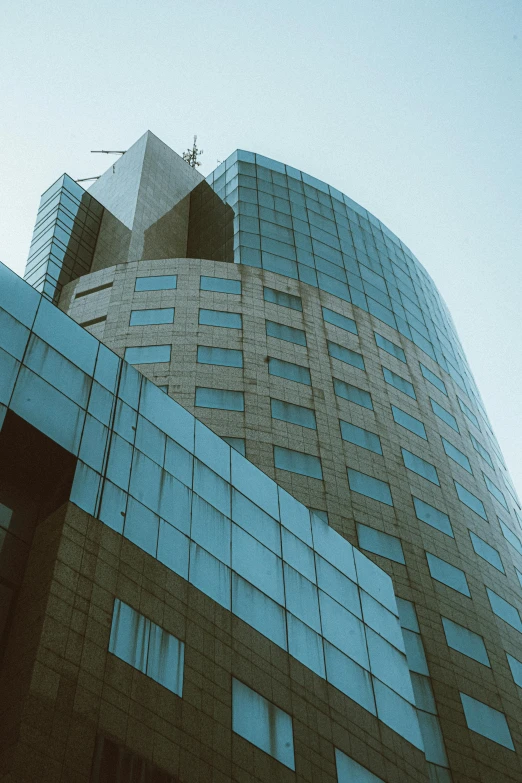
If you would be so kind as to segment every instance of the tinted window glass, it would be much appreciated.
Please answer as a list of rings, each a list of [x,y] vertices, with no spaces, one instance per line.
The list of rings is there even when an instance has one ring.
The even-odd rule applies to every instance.
[[[471,531],[469,533],[474,550],[479,556],[488,562],[504,574],[504,570],[500,556],[497,550],[491,546],[478,536]]]
[[[439,558],[430,553],[426,553],[429,568],[432,578],[465,595],[470,597],[470,593],[465,574],[462,570]]]
[[[376,332],[374,332],[375,340],[377,345],[382,349],[388,353],[394,356],[402,362],[406,363],[406,357],[403,349],[383,336]]]
[[[348,477],[350,488],[353,492],[361,494],[390,506],[394,506],[389,485],[385,482],[372,477],[352,469],[348,469]]]
[[[456,420],[454,416],[448,411],[437,403],[437,402],[430,398],[431,407],[435,415],[442,420],[457,432],[459,432],[459,428]]]
[[[177,275],[169,275],[163,276],[140,277],[136,278],[135,291],[143,291],[166,290],[176,289],[177,285]]]
[[[420,520],[431,526],[452,537],[453,537],[453,532],[449,517],[448,515],[432,506],[419,498],[413,497],[413,499],[416,515]]]
[[[437,472],[435,466],[414,454],[403,448],[401,450],[405,466],[410,470],[425,478],[435,484],[440,485]]]
[[[174,319],[174,308],[163,308],[159,309],[135,310],[131,311],[130,320],[130,326],[139,325],[164,324],[173,323]]]
[[[202,346],[197,346],[197,360],[199,363],[234,367],[243,367],[243,354],[241,350],[230,349]]]
[[[204,325],[209,325],[227,328],[233,328],[242,329],[242,318],[241,314],[215,310],[199,309],[199,324]]]
[[[373,407],[371,395],[366,391],[338,379],[334,378],[334,390],[336,395],[368,409],[373,410]]]
[[[202,407],[215,408],[227,410],[244,411],[244,403],[243,392],[208,388],[196,387],[195,406]]]
[[[421,371],[424,378],[425,378],[443,393],[447,396],[447,392],[446,387],[443,381],[436,375],[430,370],[421,363],[420,364]]]
[[[302,303],[300,297],[276,290],[268,287],[264,287],[264,300],[282,306],[295,310],[302,311]]]
[[[442,438],[443,447],[446,454],[453,460],[463,467],[467,472],[472,473],[471,465],[466,455],[463,453],[452,444],[444,438]]]
[[[274,455],[275,467],[281,469],[318,479],[322,479],[322,471],[320,458],[281,447],[274,446]]]
[[[267,320],[266,323],[266,334],[273,337],[299,345],[306,346],[306,337],[305,332],[299,329],[274,322]]]
[[[477,418],[468,406],[457,396],[458,403],[461,410],[468,419],[479,429],[479,423]]]
[[[463,503],[484,519],[487,520],[487,515],[482,501],[457,482],[454,481],[458,497],[461,501]]]
[[[394,420],[398,424],[424,439],[427,440],[425,428],[422,422],[409,414],[393,405],[391,407]]]
[[[382,454],[382,449],[380,440],[378,435],[352,424],[342,420],[340,420],[341,433],[343,440],[347,441],[354,444],[378,454]]]
[[[271,399],[271,412],[272,418],[277,419],[302,426],[311,429],[316,429],[316,423],[314,411],[308,408],[279,400]]]
[[[513,751],[515,750],[505,715],[499,711],[467,695],[460,693],[461,702],[463,707],[468,728]]]
[[[270,374],[307,385],[311,385],[311,381],[310,372],[308,368],[278,359],[271,357],[269,357],[268,365]]]
[[[416,394],[413,386],[410,382],[386,368],[383,367],[383,374],[386,382],[416,400]]]
[[[140,364],[151,363],[170,362],[171,352],[171,345],[156,345],[154,346],[130,347],[125,350],[125,361],[131,364]]]
[[[382,532],[361,524],[357,524],[357,529],[360,548],[385,557],[399,563],[405,564],[404,556],[401,543],[399,539]]]
[[[329,341],[327,343],[330,356],[350,365],[351,365],[363,370],[365,369],[364,360],[362,355],[345,347]]]
[[[460,625],[442,616],[442,622],[448,646],[490,668],[490,664],[483,638],[479,635]]]
[[[322,307],[322,312],[324,321],[354,334],[358,333],[355,321],[351,319],[325,307]]]
[[[203,276],[200,277],[200,290],[212,291],[233,294],[241,294],[241,282],[236,280],[230,280],[217,277]]]

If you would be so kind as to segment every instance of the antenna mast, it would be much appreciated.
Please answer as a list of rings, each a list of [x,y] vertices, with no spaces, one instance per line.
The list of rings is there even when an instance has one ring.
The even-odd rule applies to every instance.
[[[194,135],[193,142],[193,147],[184,152],[182,155],[183,160],[187,162],[192,168],[199,167],[201,164],[199,160],[198,161],[199,156],[203,154],[203,150],[199,149],[197,146],[197,135]]]

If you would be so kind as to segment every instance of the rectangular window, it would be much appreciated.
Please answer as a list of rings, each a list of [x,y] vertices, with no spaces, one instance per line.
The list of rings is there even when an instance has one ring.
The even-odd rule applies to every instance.
[[[391,406],[393,417],[396,423],[422,438],[427,440],[427,437],[424,425],[421,421],[402,410],[391,404]]]
[[[501,712],[465,694],[460,693],[461,700],[467,725],[469,729],[515,752],[515,749],[505,715]]]
[[[458,624],[444,617],[441,617],[446,639],[448,646],[490,668],[490,663],[484,642],[481,636]]]
[[[293,310],[302,311],[302,302],[300,297],[293,295],[264,286],[263,293],[264,291],[264,300]]]
[[[242,318],[241,314],[222,311],[203,309],[199,309],[199,325],[208,325],[226,328],[242,329]]]
[[[177,288],[177,275],[168,275],[164,276],[136,277],[135,291],[145,291],[168,290],[172,290]]]
[[[295,770],[292,717],[253,690],[233,677],[232,682],[232,730],[240,736],[291,769]]]
[[[522,687],[522,662],[510,655],[511,654],[506,653],[507,658],[511,671],[514,682],[520,687]]]
[[[487,515],[482,501],[457,482],[454,481],[458,497],[463,503],[488,522]]]
[[[520,540],[500,518],[498,518],[499,523],[503,534],[506,539],[521,556],[522,554],[522,543]]]
[[[241,282],[237,280],[230,280],[217,277],[205,276],[201,275],[200,278],[200,290],[211,291],[230,294],[241,294]]]
[[[503,573],[505,573],[500,556],[497,550],[491,546],[478,536],[471,531],[469,533],[474,551],[482,558],[492,565],[498,570]]]
[[[356,493],[364,495],[372,499],[393,507],[393,502],[389,485],[385,482],[374,478],[366,474],[350,469],[347,470],[350,489]]]
[[[245,440],[244,438],[228,437],[222,436],[222,439],[227,443],[234,449],[244,456],[246,456],[246,451]]]
[[[382,367],[385,381],[389,384],[410,397],[416,399],[415,391],[413,386],[410,382],[386,368]]]
[[[374,332],[374,335],[377,346],[396,358],[405,363],[406,363],[406,357],[403,349],[383,336],[376,332]]]
[[[275,467],[280,469],[306,476],[322,480],[323,476],[320,458],[282,447],[274,446],[274,457]]]
[[[456,462],[467,471],[472,474],[472,470],[471,465],[466,455],[454,446],[448,441],[443,437],[441,438],[443,445],[444,451],[452,460]]]
[[[379,436],[369,431],[342,420],[340,420],[341,435],[343,440],[359,446],[363,448],[382,455],[382,449]]]
[[[522,624],[518,610],[510,603],[487,587],[486,590],[493,613],[517,630],[522,633]]]
[[[493,468],[493,463],[491,457],[489,453],[475,437],[470,433],[470,437],[474,448],[489,465]]]
[[[443,381],[436,375],[430,370],[421,363],[419,363],[423,377],[427,380],[438,389],[447,396],[447,392],[446,387]]]
[[[427,561],[431,576],[434,580],[438,581],[468,597],[471,597],[465,574],[462,570],[441,559],[430,553],[426,552]]]
[[[412,496],[417,518],[429,525],[454,538],[454,536],[450,520],[448,515],[436,508],[414,496]]]
[[[462,401],[460,397],[457,396],[458,403],[461,410],[464,414],[474,425],[478,429],[480,429],[478,420],[476,416],[466,404]]]
[[[448,411],[431,398],[430,399],[431,406],[435,415],[442,420],[449,426],[457,432],[459,432],[459,428],[456,420],[454,416]]]
[[[404,556],[400,539],[369,527],[362,524],[357,523],[357,530],[360,548],[402,564],[405,564]]]
[[[196,387],[195,402],[195,407],[202,407],[220,409],[234,411],[244,411],[244,399],[243,392],[219,389],[200,387]]]
[[[197,359],[198,363],[242,368],[243,366],[243,354],[241,350],[202,346],[197,346]]]
[[[507,510],[509,510],[504,494],[500,490],[489,478],[486,474],[483,473],[484,480],[488,490],[493,497]]]
[[[354,320],[348,317],[342,315],[326,307],[322,307],[322,312],[324,321],[351,333],[358,334],[357,326]]]
[[[384,783],[383,779],[378,777],[354,760],[335,747],[335,752],[337,776],[338,783]]]
[[[176,638],[117,598],[114,604],[109,647],[109,651],[177,695],[182,696],[184,658],[184,643]]]
[[[305,332],[297,328],[288,326],[267,320],[266,321],[266,332],[267,336],[274,337],[285,341],[304,346],[307,345]]]
[[[357,387],[335,378],[333,378],[334,388],[335,394],[340,397],[368,409],[373,410],[373,407],[371,395],[367,392]]]
[[[153,346],[132,347],[126,348],[124,357],[125,361],[131,364],[140,364],[153,363],[170,362],[171,352],[171,345],[155,345]]]
[[[439,486],[440,484],[435,466],[414,454],[403,448],[401,450],[405,466],[413,472],[423,477],[429,481]]]
[[[269,374],[307,385],[311,385],[311,381],[310,372],[308,368],[296,364],[271,357],[268,357],[268,368]]]
[[[271,412],[272,418],[298,425],[311,429],[316,429],[316,425],[315,414],[313,410],[308,408],[279,400],[271,399]]]
[[[362,355],[349,349],[330,341],[327,341],[329,355],[343,362],[363,370],[365,369],[364,360]]]
[[[162,308],[158,309],[135,310],[131,311],[130,320],[130,326],[139,325],[169,324],[174,322],[174,308]]]

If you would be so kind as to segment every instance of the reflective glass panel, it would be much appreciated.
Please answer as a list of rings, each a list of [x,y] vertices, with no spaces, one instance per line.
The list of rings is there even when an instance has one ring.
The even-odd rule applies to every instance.
[[[217,277],[203,276],[200,276],[200,290],[212,291],[231,294],[241,294],[241,282],[238,280],[230,280]]]
[[[443,381],[434,373],[426,367],[421,363],[420,364],[421,372],[425,379],[431,383],[443,393],[447,396],[447,392],[446,387]]]
[[[353,319],[347,317],[325,307],[322,307],[322,312],[324,321],[351,333],[358,334],[356,323]]]
[[[208,325],[227,328],[242,329],[242,314],[215,310],[201,309],[199,311],[199,325]]]
[[[365,369],[364,359],[363,359],[362,355],[350,349],[327,340],[328,351],[330,356],[339,360],[345,363],[363,370]]]
[[[452,444],[444,438],[442,437],[442,441],[444,450],[447,455],[453,460],[463,467],[467,471],[472,474],[472,469],[469,460],[464,453],[459,450]]]
[[[490,589],[486,587],[486,589],[492,610],[495,614],[518,631],[522,633],[522,624],[519,613],[515,606],[514,606]]]
[[[297,296],[270,288],[264,287],[263,291],[264,295],[264,300],[269,302],[295,310],[302,311],[302,305],[301,298]]]
[[[268,366],[270,374],[300,383],[308,385],[311,385],[311,381],[310,372],[308,368],[288,362],[282,360],[269,357]]]
[[[300,345],[305,346],[307,345],[305,332],[297,328],[288,326],[267,320],[266,323],[266,334],[269,336]]]
[[[182,697],[184,658],[184,643],[155,624],[151,623],[150,637],[146,673],[150,677],[178,696]]]
[[[171,352],[171,345],[151,345],[153,346],[130,347],[125,349],[125,361],[131,364],[136,364],[157,363],[170,362]]]
[[[336,748],[335,751],[337,775],[338,783],[384,783],[383,779],[377,776],[348,756]]]
[[[386,382],[407,395],[414,399],[416,399],[415,389],[411,383],[395,373],[384,367],[383,368],[383,374]]]
[[[359,546],[363,549],[405,565],[404,556],[400,539],[359,523],[357,523],[357,529],[359,542]]]
[[[401,450],[405,467],[440,487],[440,484],[435,466],[414,454],[403,448]]]
[[[456,481],[454,481],[458,497],[462,503],[463,503],[485,520],[487,521],[487,514],[482,501],[470,492]]]
[[[195,407],[201,407],[212,408],[235,411],[244,411],[244,401],[243,392],[209,388],[197,387],[195,397]]]
[[[443,407],[434,400],[430,398],[431,406],[434,414],[443,421],[449,426],[457,432],[459,432],[459,429],[457,421],[453,415]]]
[[[465,595],[471,598],[465,574],[462,570],[452,565],[430,553],[426,553],[429,568],[432,578]]]
[[[177,275],[166,275],[162,276],[136,277],[135,291],[144,291],[167,290],[176,289],[177,285]]]
[[[174,322],[174,308],[162,308],[158,309],[153,309],[135,310],[131,311],[130,320],[130,326],[141,325],[169,324]]]
[[[421,421],[402,410],[393,405],[391,407],[393,417],[396,423],[424,439],[427,440],[427,437],[424,425]]]
[[[237,367],[243,367],[243,354],[242,350],[202,346],[197,346],[197,360],[199,363],[224,366]]]
[[[367,475],[348,468],[348,477],[350,489],[354,492],[364,495],[387,505],[393,506],[393,502],[389,486],[386,482],[379,480]]]
[[[442,617],[442,623],[448,646],[490,668],[490,664],[483,638],[479,635],[445,617]]]
[[[113,611],[111,631],[109,646],[109,651],[143,673],[146,671],[150,631],[150,621],[119,599],[115,599]]]
[[[492,565],[498,570],[504,573],[504,570],[500,556],[497,550],[488,544],[481,538],[469,530],[469,533],[473,548],[478,555]]]
[[[334,390],[336,395],[368,409],[373,410],[373,407],[371,395],[366,391],[338,379],[334,378]]]
[[[374,332],[375,340],[377,345],[382,349],[388,353],[394,356],[402,362],[406,363],[406,357],[403,349],[383,336],[376,332]]]
[[[362,428],[345,421],[340,420],[341,433],[342,439],[346,441],[378,454],[382,454],[382,449],[379,436]]]
[[[315,412],[308,408],[279,400],[271,399],[271,410],[272,418],[281,420],[290,423],[302,426],[311,429],[316,429]]]
[[[306,476],[322,480],[321,460],[317,457],[288,449],[282,447],[274,446],[274,457],[275,467],[280,469]]]
[[[413,501],[417,518],[429,525],[454,538],[454,536],[450,520],[448,515],[420,499],[413,496]]]
[[[515,750],[506,718],[504,714],[488,705],[460,692],[460,696],[468,728],[513,751]]]

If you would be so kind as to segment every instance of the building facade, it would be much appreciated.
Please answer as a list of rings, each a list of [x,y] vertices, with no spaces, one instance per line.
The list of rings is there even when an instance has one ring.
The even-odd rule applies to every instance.
[[[3,268],[0,290],[2,498],[2,589],[5,594],[2,679],[6,694],[2,773],[8,781],[385,781],[516,781],[522,778],[522,511],[447,309],[429,276],[405,245],[371,214],[335,189],[298,170],[255,154],[238,150],[205,179],[149,131],[86,192],[65,174],[42,196],[24,283]]]

